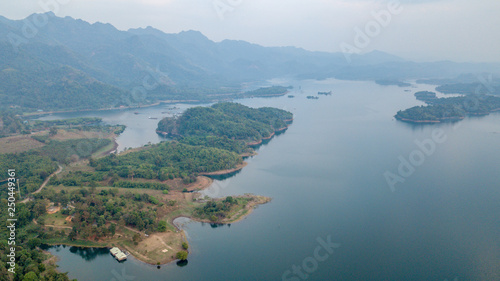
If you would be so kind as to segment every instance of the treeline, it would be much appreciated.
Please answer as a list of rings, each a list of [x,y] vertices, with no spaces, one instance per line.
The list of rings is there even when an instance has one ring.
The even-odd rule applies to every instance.
[[[247,146],[244,141],[231,139],[225,136],[219,137],[221,136],[206,135],[208,136],[191,136],[183,137],[179,138],[179,142],[189,145],[196,146],[201,146],[212,147],[229,151],[234,152],[238,154],[248,153],[253,150]]]
[[[57,129],[75,130],[82,131],[90,131],[106,133],[113,133],[117,135],[121,134],[125,130],[126,126],[122,125],[111,125],[103,124],[102,118],[94,117],[84,117],[80,118],[76,118],[55,120],[39,121],[41,120],[27,121],[27,128],[32,131],[38,131],[50,129],[52,133],[57,133]],[[31,136],[35,138],[39,136]]]
[[[82,117],[78,118],[65,119],[51,120],[35,120],[32,125],[35,128],[42,127],[63,126],[68,126],[89,125],[96,125],[102,122],[102,118],[96,117]]]
[[[55,176],[50,179],[49,184],[56,186],[61,185],[69,187],[96,186],[101,186],[100,182],[104,181],[110,178],[111,175],[107,173],[103,172],[93,172],[75,171],[71,171],[61,176]]]
[[[287,127],[287,121],[293,119],[292,113],[282,110],[268,107],[256,109],[235,103],[219,103],[209,107],[196,107],[186,110],[180,117],[176,118],[167,117],[161,120],[158,125],[157,131],[166,133],[171,135],[192,136],[203,136],[210,135],[245,141],[257,141],[270,136],[277,130]]]
[[[29,134],[33,132],[50,129],[52,134],[57,133],[57,129],[72,129],[82,131],[97,131],[105,133],[114,133],[118,135],[122,133],[125,130],[126,126],[122,125],[104,125],[101,118],[94,117],[74,118],[70,119],[52,120],[40,121],[42,120],[24,120],[16,115],[17,110],[7,109],[7,110],[0,112],[0,138],[20,134]],[[31,137],[44,143],[49,138],[49,134],[45,136],[33,136]]]
[[[96,160],[91,159],[89,164],[97,171],[111,172],[122,178],[127,178],[132,179],[136,178],[165,180],[176,178],[188,178],[202,172],[211,172],[220,170],[231,169],[242,162],[242,158],[236,153],[212,147],[198,146],[194,146],[176,142],[164,142],[159,144],[153,145],[146,149],[117,156],[114,154]]]
[[[285,95],[288,91],[290,89],[294,87],[290,86],[288,87],[278,86],[272,86],[270,87],[263,87],[255,90],[244,92],[242,95],[246,97],[270,97],[274,96]]]
[[[404,87],[408,87],[412,85],[409,83],[404,82],[397,80],[393,80],[387,79],[385,80],[375,80],[375,83],[379,85],[386,86],[395,85],[393,86]]]
[[[464,83],[448,84],[442,85],[437,87],[436,90],[442,93],[451,94],[463,94],[470,95],[485,94],[500,95],[500,80],[497,79],[490,83]]]
[[[8,178],[7,171],[9,169],[15,169],[17,178],[19,181],[19,186],[22,192],[21,194],[26,194],[34,191],[39,188],[45,179],[57,170],[57,164],[48,157],[37,151],[30,151],[28,152],[13,154],[0,154],[0,168],[1,174],[0,181]],[[2,189],[1,195],[5,195],[6,189]],[[6,196],[2,197],[6,199]]]
[[[424,101],[430,105],[424,106],[416,106],[397,113],[395,117],[396,119],[406,121],[424,122],[428,121],[435,122],[463,119],[466,115],[486,115],[494,111],[500,110],[500,97],[484,95],[471,95],[463,97],[439,98],[432,98],[429,93],[421,93],[421,98],[425,97]]]
[[[115,181],[113,184],[114,187],[127,188],[149,189],[162,190],[168,190],[171,188],[166,184],[165,184],[154,182],[143,182],[133,181],[135,182],[129,181]]]
[[[30,132],[28,126],[20,118],[16,116],[14,112],[10,110],[5,110],[7,111],[0,112],[0,138],[12,135],[24,133],[22,134],[29,134]]]

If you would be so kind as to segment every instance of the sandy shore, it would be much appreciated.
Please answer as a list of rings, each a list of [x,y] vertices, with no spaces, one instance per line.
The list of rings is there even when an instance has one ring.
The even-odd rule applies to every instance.
[[[186,187],[186,189],[190,192],[207,189],[213,183],[213,179],[210,178],[205,176],[198,176],[196,182],[193,183]]]

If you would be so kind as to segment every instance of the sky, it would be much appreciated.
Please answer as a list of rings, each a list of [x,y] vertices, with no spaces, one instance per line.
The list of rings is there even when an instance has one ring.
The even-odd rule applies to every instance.
[[[168,33],[175,33],[185,30],[198,30],[213,41],[221,41],[225,39],[242,40],[266,46],[294,46],[314,51],[366,53],[376,49],[416,61],[426,61],[449,60],[460,62],[500,62],[500,0],[310,0],[18,0],[0,2],[0,15],[12,19],[22,19],[31,14],[52,11],[58,16],[68,16],[93,23],[98,22],[109,23],[121,30],[151,26]]]

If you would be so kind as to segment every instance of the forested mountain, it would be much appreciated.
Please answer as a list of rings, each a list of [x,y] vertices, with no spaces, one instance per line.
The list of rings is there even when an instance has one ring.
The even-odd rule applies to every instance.
[[[498,64],[460,64],[451,62],[421,63],[408,62],[398,57],[376,51],[363,55],[352,55],[349,62],[342,53],[312,52],[293,47],[264,47],[243,41],[225,40],[221,42],[213,42],[198,31],[186,31],[175,34],[167,34],[151,27],[121,31],[109,24],[87,22],[69,17],[59,18],[52,13],[32,15],[23,20],[10,20],[0,16],[0,97],[3,101],[2,106],[20,106],[27,110],[70,110],[131,106],[154,103],[160,100],[210,100],[209,95],[239,93],[241,83],[259,81],[277,77],[313,78],[318,79],[333,77],[343,79],[390,79],[399,80],[413,78],[449,78],[466,72],[487,71],[498,71]]]

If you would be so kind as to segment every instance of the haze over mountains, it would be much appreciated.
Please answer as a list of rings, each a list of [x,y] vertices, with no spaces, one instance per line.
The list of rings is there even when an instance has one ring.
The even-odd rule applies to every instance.
[[[426,78],[431,79],[454,78],[464,73],[499,72],[500,64],[439,62],[429,63],[416,63],[385,53],[376,51],[363,55],[352,55],[349,63],[343,53],[312,52],[293,47],[264,47],[242,41],[225,40],[221,42],[213,42],[198,31],[188,31],[175,34],[167,34],[151,27],[121,31],[108,24],[97,23],[93,24],[69,17],[61,18],[47,12],[47,23],[38,27],[33,24],[41,16],[32,15],[24,20],[14,21],[0,16],[0,98],[5,106],[18,106],[30,110],[50,110],[104,108],[152,103],[161,100],[208,100],[218,94],[228,94],[240,92],[242,83],[258,81],[279,77],[324,79],[330,77],[353,80],[375,80],[384,79],[397,80]]]

